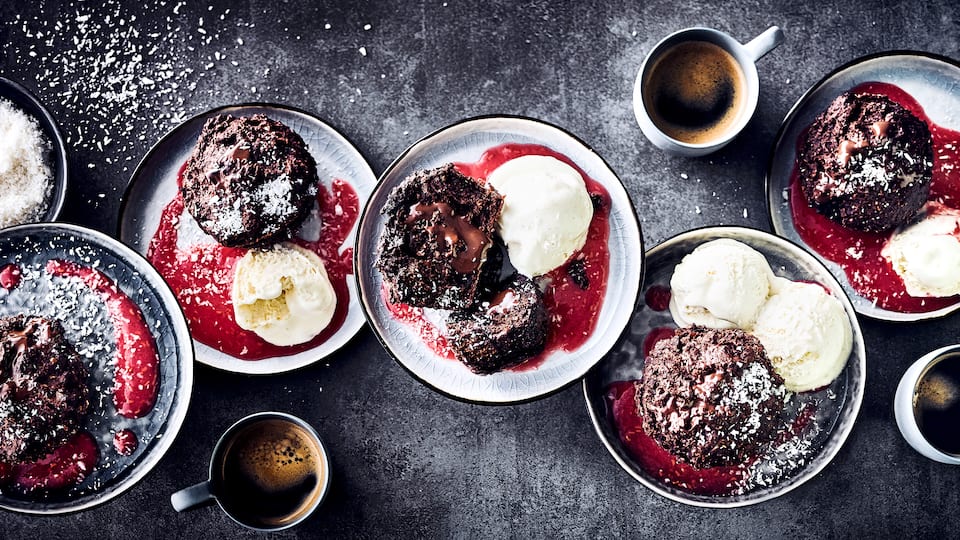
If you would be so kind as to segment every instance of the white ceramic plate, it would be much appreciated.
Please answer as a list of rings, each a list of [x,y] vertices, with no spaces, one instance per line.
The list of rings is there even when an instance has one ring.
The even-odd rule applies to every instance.
[[[308,113],[284,106],[265,104],[246,104],[219,108],[198,115],[186,121],[161,138],[147,154],[134,172],[123,201],[119,226],[120,239],[142,254],[146,253],[151,239],[158,227],[162,210],[176,195],[178,173],[189,156],[206,119],[221,114],[240,116],[263,114],[288,126],[303,138],[316,162],[320,181],[328,188],[333,178],[339,178],[349,183],[356,192],[362,205],[377,181],[370,167],[350,142],[328,125]],[[297,369],[318,361],[333,353],[349,341],[365,325],[354,281],[347,278],[350,302],[346,318],[339,330],[326,341],[309,350],[290,355],[254,360],[245,360],[231,356],[196,341],[197,361],[222,370],[251,374],[272,374]],[[341,249],[353,247],[357,227],[356,223]]]
[[[362,214],[355,256],[355,266],[364,310],[373,329],[389,353],[416,378],[439,392],[458,399],[491,404],[511,403],[535,399],[560,389],[582,377],[613,345],[633,312],[642,277],[643,257],[642,237],[634,208],[620,180],[604,160],[577,138],[550,124],[528,118],[496,116],[464,120],[425,137],[406,150],[382,175]],[[573,352],[555,351],[538,367],[528,371],[508,370],[489,375],[476,375],[458,361],[437,356],[423,341],[417,332],[391,315],[382,297],[382,276],[374,267],[378,242],[383,230],[384,218],[379,212],[391,191],[413,172],[436,167],[449,162],[476,162],[486,150],[506,143],[536,144],[545,146],[568,157],[608,191],[611,200],[609,247],[610,257],[607,290],[595,329],[585,344]]]
[[[924,53],[893,51],[864,57],[842,66],[811,87],[798,101],[784,119],[774,144],[768,167],[766,181],[767,203],[773,227],[777,234],[809,249],[795,229],[790,210],[789,186],[796,160],[796,143],[801,134],[813,121],[840,94],[862,83],[875,81],[896,85],[916,99],[933,123],[955,130],[960,128],[960,64],[946,58]],[[960,302],[938,310],[921,313],[904,313],[876,307],[871,300],[859,295],[850,285],[844,270],[837,264],[824,258],[811,249],[812,253],[823,262],[842,285],[857,312],[873,318],[892,321],[916,321],[944,316],[960,308]]]

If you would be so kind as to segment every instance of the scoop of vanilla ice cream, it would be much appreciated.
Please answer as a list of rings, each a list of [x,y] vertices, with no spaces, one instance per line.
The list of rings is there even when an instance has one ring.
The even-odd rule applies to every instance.
[[[845,368],[852,346],[852,330],[850,321],[840,301],[826,292],[819,284],[784,281],[778,283],[776,291],[762,307],[751,333],[759,339],[778,374],[782,375],[786,389],[795,392],[809,391],[829,384]]]
[[[584,246],[593,213],[593,207],[583,179],[578,171],[560,160],[549,156],[527,155],[507,161],[488,175],[487,180],[505,199],[498,225],[499,232],[506,245],[511,263],[521,273],[531,278],[548,272],[561,265]]]
[[[236,264],[231,296],[236,320],[240,327],[254,332],[269,343],[280,346],[294,345],[309,341],[327,327],[335,312],[337,300],[335,292],[326,272],[323,262],[314,252],[291,243],[283,243],[266,250],[249,250]]]
[[[719,239],[702,244],[684,258],[675,268],[670,283],[672,291],[670,310],[676,324],[683,327],[696,324],[713,328],[750,328],[756,319],[763,304],[770,295],[775,276],[763,255],[747,245],[732,239]]]
[[[909,226],[896,233],[886,244],[881,252],[904,282],[906,290],[913,297],[944,297],[960,294],[960,213],[944,208],[927,215],[924,219]]]

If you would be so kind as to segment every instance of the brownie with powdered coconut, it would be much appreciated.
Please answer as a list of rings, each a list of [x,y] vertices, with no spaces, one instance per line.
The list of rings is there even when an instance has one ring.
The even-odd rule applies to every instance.
[[[881,232],[895,228],[912,220],[928,198],[932,176],[933,154],[931,134],[927,125],[904,107],[883,95],[847,92],[837,97],[814,121],[803,138],[798,159],[801,188],[809,204],[819,213],[848,228],[869,232]]]
[[[542,352],[545,346],[549,329],[548,312],[541,292],[534,281],[517,273],[514,278],[506,284],[504,288],[491,297],[480,302],[468,310],[452,312],[447,321],[449,343],[457,358],[476,374],[490,374],[521,363],[525,360]]]
[[[71,436],[80,430],[90,408],[90,390],[88,386],[88,371],[73,345],[66,339],[63,329],[58,321],[35,316],[18,315],[0,319],[0,462],[11,465],[32,461],[43,457],[61,445]]]
[[[697,468],[746,464],[763,453],[783,427],[782,415],[786,393],[782,377],[775,372],[759,340],[739,329],[716,329],[694,326],[678,329],[672,337],[659,341],[645,360],[638,410],[643,420],[643,430],[668,452]]]
[[[185,207],[197,222],[202,230],[216,239],[222,245],[230,247],[266,247],[290,237],[306,220],[315,202],[319,183],[316,163],[303,139],[289,127],[264,115],[241,117],[218,115],[206,121],[183,171],[180,188]]]

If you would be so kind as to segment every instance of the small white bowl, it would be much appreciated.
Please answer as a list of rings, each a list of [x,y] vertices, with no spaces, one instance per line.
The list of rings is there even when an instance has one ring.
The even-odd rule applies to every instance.
[[[9,79],[0,76],[0,98],[8,100],[21,109],[36,120],[40,129],[51,145],[47,160],[51,168],[53,185],[47,207],[38,221],[45,222],[53,222],[58,219],[63,208],[67,191],[68,173],[68,160],[65,140],[54,118],[37,97],[22,85]]]

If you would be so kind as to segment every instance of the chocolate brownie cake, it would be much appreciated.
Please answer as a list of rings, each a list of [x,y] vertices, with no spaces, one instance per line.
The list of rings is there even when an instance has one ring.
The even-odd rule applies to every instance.
[[[186,207],[202,229],[224,246],[233,247],[267,246],[289,237],[307,218],[316,197],[318,180],[316,164],[302,138],[285,125],[261,115],[246,117],[219,115],[207,120],[183,171],[180,189]]]
[[[695,326],[676,330],[675,336],[658,342],[646,360],[638,406],[645,432],[667,451],[697,468],[743,464],[760,454],[782,426],[780,418],[786,393],[782,378],[776,374],[759,340],[739,329],[712,329]]]
[[[51,452],[79,430],[90,406],[90,392],[87,384],[88,372],[73,346],[65,338],[59,322],[38,317],[21,315],[0,319],[0,462],[12,464],[36,460]]]
[[[462,175],[451,163],[438,168],[414,173],[392,191],[381,213],[386,216],[385,228],[380,240],[376,265],[388,286],[389,302],[441,309],[466,309],[474,303],[481,268],[503,205],[503,197],[475,179]]]
[[[487,301],[482,301],[469,310],[452,312],[447,322],[449,342],[458,359],[474,372],[480,374],[489,374],[520,363],[530,357],[540,353],[545,346],[549,326],[547,310],[541,292],[535,283],[525,276],[518,274],[508,283],[505,288]]]
[[[905,108],[882,95],[847,93],[836,98],[827,109],[817,117],[809,129],[798,156],[801,186],[808,203],[821,214],[846,227],[869,232],[882,232],[909,222],[917,213],[928,197],[932,173],[933,154],[931,134],[926,124]]]

